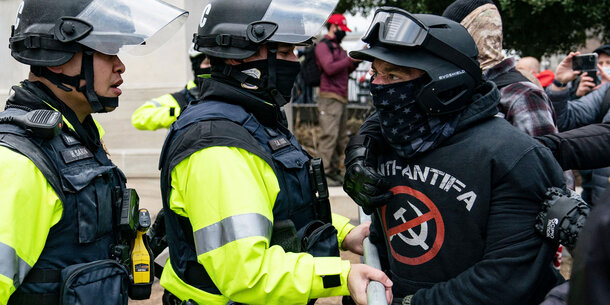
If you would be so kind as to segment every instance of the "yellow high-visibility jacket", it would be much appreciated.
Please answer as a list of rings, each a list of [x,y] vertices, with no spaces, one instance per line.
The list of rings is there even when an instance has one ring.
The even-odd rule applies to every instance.
[[[8,148],[0,145],[0,196],[1,200],[0,209],[0,304],[7,304],[9,298],[38,260],[44,248],[50,229],[61,220],[63,207],[59,198],[40,170],[36,167],[32,161],[23,155]],[[105,132],[99,124],[95,122],[101,138]],[[63,123],[73,129],[70,123],[64,118]]]
[[[192,226],[197,254],[197,261],[203,266],[222,295],[211,294],[184,283],[172,269],[169,260],[165,265],[160,284],[182,300],[192,299],[200,304],[226,304],[229,300],[247,304],[306,304],[309,299],[349,294],[347,286],[347,276],[350,270],[350,262],[337,257],[314,257],[307,253],[287,253],[279,246],[269,246],[274,217],[273,208],[276,197],[280,191],[278,181],[272,168],[257,155],[236,147],[213,146],[196,152],[180,162],[171,172],[170,208],[177,214],[188,218]],[[353,227],[345,217],[333,214],[333,224],[337,230],[339,245]],[[323,288],[324,275],[340,275],[341,285],[337,287]]]
[[[134,111],[131,118],[132,125],[138,129],[143,130],[156,130],[162,128],[169,128],[180,114],[182,110],[178,102],[172,94],[168,93],[150,100],[146,102]],[[189,81],[186,87],[186,92],[196,87],[195,81]],[[176,93],[182,95],[182,91]]]

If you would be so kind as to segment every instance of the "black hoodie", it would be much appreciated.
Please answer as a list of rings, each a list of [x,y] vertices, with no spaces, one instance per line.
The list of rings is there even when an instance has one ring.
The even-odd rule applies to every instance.
[[[394,282],[393,290],[396,298],[414,294],[411,303],[416,305],[433,304],[538,304],[549,290],[561,280],[551,264],[557,245],[544,240],[535,231],[534,224],[547,188],[553,186],[562,187],[564,183],[562,171],[549,150],[524,133],[516,129],[503,119],[495,116],[500,95],[494,84],[488,83],[485,89],[462,114],[455,133],[436,148],[407,160],[400,157],[389,149],[378,158],[378,171],[390,180],[394,197],[383,207],[377,210],[371,230],[371,240],[383,253],[384,267]],[[370,129],[368,120],[363,129]]]

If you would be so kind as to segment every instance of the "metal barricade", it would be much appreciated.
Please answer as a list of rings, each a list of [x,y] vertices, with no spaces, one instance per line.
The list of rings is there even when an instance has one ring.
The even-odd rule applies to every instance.
[[[371,281],[367,288],[367,300],[369,305],[387,305],[385,290],[385,286],[379,282],[375,281]],[[364,263],[370,266],[381,270],[381,267],[378,250],[370,241],[368,237],[363,240],[364,259]],[[371,217],[363,212],[362,208],[359,208],[359,213],[360,223],[371,221]]]

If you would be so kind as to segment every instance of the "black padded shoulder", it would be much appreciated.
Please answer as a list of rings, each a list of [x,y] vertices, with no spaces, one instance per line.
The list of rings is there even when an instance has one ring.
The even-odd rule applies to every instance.
[[[4,146],[17,152],[25,156],[33,162],[42,173],[62,202],[65,202],[65,197],[62,186],[59,173],[53,164],[41,149],[27,137],[9,133],[0,133],[0,145]]]
[[[275,170],[271,155],[258,142],[245,128],[240,125],[228,120],[212,120],[210,121],[201,121],[186,129],[183,133],[179,134],[168,149],[166,160],[164,160],[165,165],[170,172],[179,163],[187,157],[196,152],[202,149],[214,146],[224,146],[241,148],[259,156],[271,166]]]

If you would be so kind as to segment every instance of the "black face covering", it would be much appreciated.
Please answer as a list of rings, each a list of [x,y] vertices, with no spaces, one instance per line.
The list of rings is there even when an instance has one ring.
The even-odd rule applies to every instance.
[[[201,75],[210,74],[211,72],[211,68],[209,67],[205,68],[197,68],[193,70],[194,72],[194,76],[197,77]]]
[[[342,30],[337,30],[335,33],[336,38],[339,44],[340,43],[341,43],[343,39],[346,35],[346,32]]]
[[[234,84],[235,86],[247,89],[252,93],[267,101],[273,101],[273,98],[269,90],[272,84],[268,84],[269,74],[268,61],[264,59],[243,63],[232,68],[260,81],[260,84],[239,83],[235,80],[221,76],[216,73],[212,74],[214,78],[222,78],[226,82]],[[276,82],[275,87],[286,101],[290,100],[292,90],[296,77],[300,70],[300,66],[299,62],[295,62],[277,59],[276,62]]]
[[[280,93],[286,101],[290,101],[293,86],[297,76],[300,71],[300,63],[291,61],[281,60],[277,60],[276,72],[277,76],[276,81],[276,87]]]

